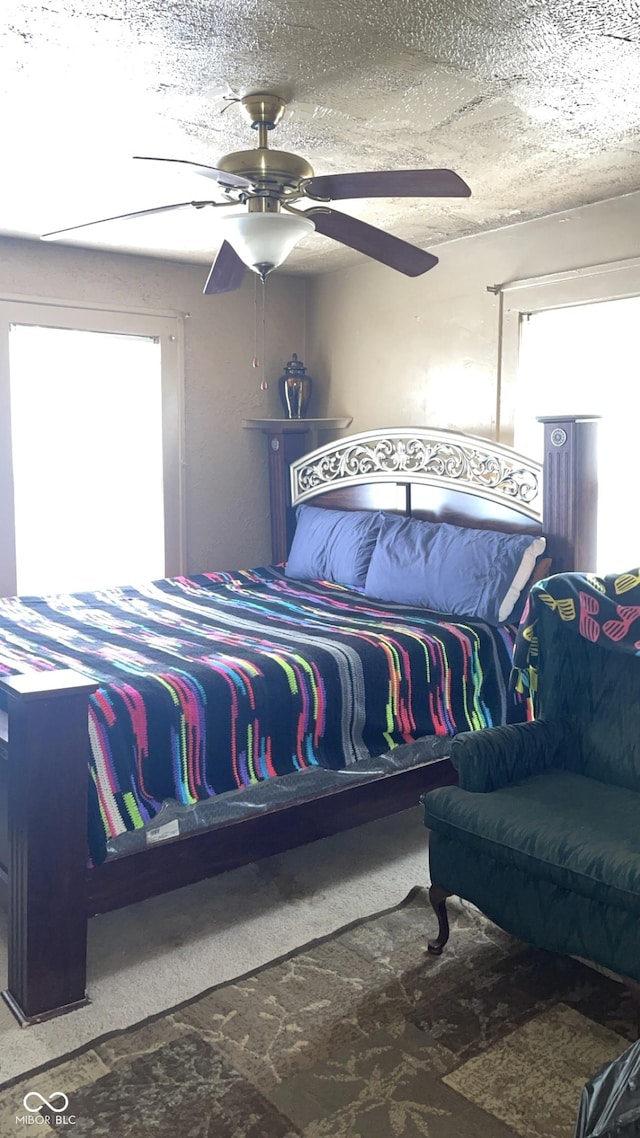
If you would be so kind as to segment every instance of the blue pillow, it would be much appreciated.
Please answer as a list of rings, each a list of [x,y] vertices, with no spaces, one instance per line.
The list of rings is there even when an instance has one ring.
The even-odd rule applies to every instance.
[[[490,530],[479,530],[409,518],[387,516],[383,519],[364,585],[366,594],[377,599],[427,608],[436,612],[472,617],[497,625],[508,619],[533,570],[536,559],[545,547],[545,539],[524,534],[511,534]]]
[[[300,505],[296,513],[297,523],[291,549],[284,574],[289,578],[324,580],[364,588],[370,559],[374,549],[382,518],[380,512],[356,511],[343,511]]]

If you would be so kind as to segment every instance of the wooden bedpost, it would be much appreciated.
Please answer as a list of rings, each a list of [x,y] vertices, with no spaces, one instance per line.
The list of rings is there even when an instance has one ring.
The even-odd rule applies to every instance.
[[[342,429],[351,423],[351,417],[338,418],[290,419],[243,419],[243,427],[262,430],[267,438],[268,446],[272,563],[277,564],[286,561],[295,528],[295,518],[291,506],[289,469],[292,462],[302,456],[309,448],[309,436],[321,431]]]
[[[29,672],[0,680],[0,687],[8,697],[8,782],[9,852],[8,879],[9,903],[8,988],[1,994],[22,1025],[36,1023],[88,1003],[86,995],[88,752],[88,697],[98,684],[69,669],[52,672]]]
[[[288,476],[290,463],[301,456],[308,447],[309,428],[303,420],[288,420],[265,430],[268,442],[272,562],[276,564],[286,561],[291,543],[295,522],[291,509]]]
[[[574,571],[593,572],[596,567],[597,515],[597,416],[543,416],[538,420],[544,424],[543,532],[547,535],[548,551],[553,560],[552,572]]]

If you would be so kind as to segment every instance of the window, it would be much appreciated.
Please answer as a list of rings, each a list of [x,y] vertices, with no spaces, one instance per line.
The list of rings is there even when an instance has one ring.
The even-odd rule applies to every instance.
[[[3,593],[41,593],[93,589],[182,572],[182,432],[179,369],[180,328],[177,318],[59,308],[55,306],[2,302],[1,309],[0,401],[9,414],[1,417],[2,444],[10,456],[9,477],[0,491],[0,510],[9,539],[3,546],[0,579]]]
[[[640,296],[540,312],[522,319],[519,376],[515,403],[514,442],[518,450],[541,458],[541,432],[535,416],[572,412],[601,415],[598,427],[598,490],[597,571],[606,574],[640,565],[640,537],[634,525],[622,523],[625,505],[631,500],[629,490],[636,482],[638,425],[640,421],[640,385],[639,381],[640,337]]]
[[[600,573],[616,572],[640,565],[640,542],[633,526],[622,523],[622,504],[628,499],[628,487],[635,484],[634,456],[640,407],[638,378],[639,336],[636,329],[640,312],[640,258],[629,259],[496,286],[491,290],[501,293],[499,395],[501,439],[534,456],[540,456],[543,434],[535,416],[549,414],[599,414],[598,437],[598,547],[596,568]]]

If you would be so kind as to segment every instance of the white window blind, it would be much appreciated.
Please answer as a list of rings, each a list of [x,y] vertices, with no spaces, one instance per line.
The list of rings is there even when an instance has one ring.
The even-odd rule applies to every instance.
[[[9,333],[9,359],[16,554],[17,592],[25,594],[77,591],[165,576],[161,353],[158,338],[13,323]]]
[[[522,452],[542,458],[542,431],[536,416],[572,413],[601,415],[598,430],[598,537],[597,570],[605,574],[640,566],[640,533],[634,519],[632,504],[636,494],[638,435],[640,420],[640,296],[540,311],[522,318],[514,424],[514,445]]]

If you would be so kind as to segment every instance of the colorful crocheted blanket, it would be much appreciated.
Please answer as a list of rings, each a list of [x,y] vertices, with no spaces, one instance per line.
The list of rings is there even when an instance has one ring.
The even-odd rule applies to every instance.
[[[0,675],[70,666],[98,680],[100,686],[90,701],[88,756],[90,779],[90,850],[95,863],[105,858],[107,839],[150,822],[168,797],[187,804],[275,776],[315,766],[339,768],[426,735],[448,735],[501,723],[513,715],[524,719],[524,701],[509,689],[515,628],[439,616],[421,609],[378,603],[344,586],[286,579],[277,569],[260,569],[177,578],[82,595],[0,599]]]
[[[538,644],[538,618],[543,606],[582,637],[605,648],[640,655],[640,568],[619,574],[613,574],[600,577],[592,574],[568,573],[554,575],[533,586],[519,627],[514,655],[514,687],[521,694],[529,693],[534,698],[537,691],[539,649]]]

